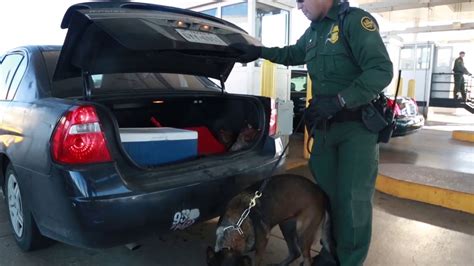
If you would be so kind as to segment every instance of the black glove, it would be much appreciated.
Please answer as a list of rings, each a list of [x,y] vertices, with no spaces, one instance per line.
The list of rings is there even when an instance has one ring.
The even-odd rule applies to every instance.
[[[242,63],[246,63],[254,61],[259,58],[260,58],[262,47],[258,46],[251,45],[243,43],[235,43],[228,46],[238,51],[242,54],[237,57],[237,61]]]
[[[314,98],[309,106],[313,105],[314,110],[312,112],[317,116],[323,119],[328,119],[332,118],[335,114],[343,109],[343,107],[340,100],[338,96],[331,96],[329,97],[322,96]]]

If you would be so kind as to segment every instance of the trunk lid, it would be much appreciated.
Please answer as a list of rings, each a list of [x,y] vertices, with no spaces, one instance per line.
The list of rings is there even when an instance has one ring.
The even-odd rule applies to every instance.
[[[232,43],[250,43],[257,44],[256,40],[236,26],[228,22],[196,12],[163,6],[137,3],[84,3],[71,6],[65,14],[61,27],[68,30],[55,71],[53,80],[59,80],[93,74],[151,72],[158,72],[188,74],[209,77],[225,81],[230,73],[239,53],[227,46]]]

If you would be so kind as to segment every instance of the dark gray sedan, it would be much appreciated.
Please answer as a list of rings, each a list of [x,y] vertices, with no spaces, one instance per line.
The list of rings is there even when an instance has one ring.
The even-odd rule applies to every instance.
[[[84,3],[69,7],[61,26],[69,29],[63,46],[31,46],[12,49],[0,58],[0,184],[3,188],[13,232],[19,246],[25,250],[42,247],[52,239],[83,247],[105,247],[133,241],[146,233],[179,230],[217,216],[228,199],[243,188],[267,175],[275,164],[281,151],[281,140],[275,134],[275,115],[269,98],[225,93],[224,83],[233,68],[238,53],[230,48],[228,44],[240,42],[251,43],[257,42],[235,25],[217,18],[186,10],[149,4],[131,3]],[[207,78],[221,81],[219,87]]]

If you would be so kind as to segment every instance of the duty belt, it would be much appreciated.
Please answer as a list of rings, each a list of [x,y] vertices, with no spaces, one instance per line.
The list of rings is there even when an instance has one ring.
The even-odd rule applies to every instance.
[[[319,121],[316,125],[316,129],[320,130],[324,130],[326,126],[327,127],[329,127],[334,122],[338,123],[354,121],[362,121],[362,112],[361,108],[358,108],[354,109],[350,109],[352,110],[344,109],[338,112],[335,116],[328,120],[323,120]]]
[[[329,122],[338,122],[357,121],[361,121],[362,117],[362,113],[361,108],[357,108],[354,110],[350,110],[344,109],[338,112],[333,118],[329,119]]]

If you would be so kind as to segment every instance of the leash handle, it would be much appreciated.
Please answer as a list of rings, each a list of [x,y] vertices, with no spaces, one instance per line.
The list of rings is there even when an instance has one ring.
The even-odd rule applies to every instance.
[[[394,103],[392,107],[392,112],[395,116],[395,107],[397,103],[397,98],[399,91],[401,79],[401,75],[402,71],[403,70],[399,69],[398,74],[397,88],[396,91],[394,98]]]

